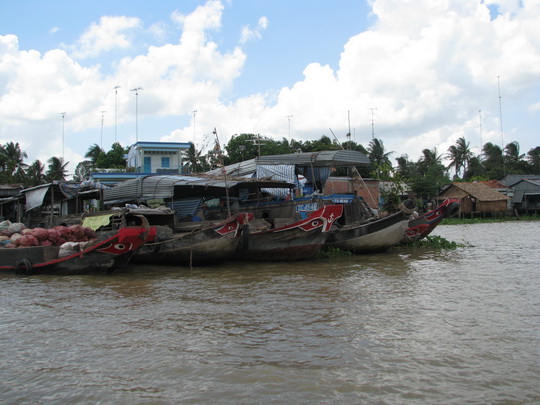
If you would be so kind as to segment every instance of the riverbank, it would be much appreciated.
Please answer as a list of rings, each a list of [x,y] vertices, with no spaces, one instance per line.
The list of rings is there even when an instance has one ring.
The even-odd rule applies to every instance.
[[[540,221],[540,216],[532,215],[522,215],[518,217],[516,216],[509,216],[494,218],[446,218],[440,223],[446,225],[461,225],[465,224],[486,223],[512,222],[519,221]]]

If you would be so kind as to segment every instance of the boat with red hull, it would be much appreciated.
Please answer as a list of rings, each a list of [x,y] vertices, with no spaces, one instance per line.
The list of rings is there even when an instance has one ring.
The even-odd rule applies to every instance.
[[[310,259],[316,255],[324,244],[330,229],[334,223],[343,214],[343,205],[327,205],[312,213],[308,218],[271,229],[251,232],[249,223],[244,226],[238,248],[232,258],[237,260],[256,261],[294,261]]]
[[[38,246],[11,248],[0,248],[0,271],[11,271],[21,275],[50,274],[82,274],[96,272],[104,272],[108,273],[121,268],[127,264],[133,253],[146,242],[153,239],[156,229],[148,226],[127,226],[114,231],[99,233],[97,240],[86,242],[83,249],[64,256],[60,254],[62,246]]]
[[[444,218],[452,218],[458,214],[460,206],[458,200],[452,199],[447,199],[436,208],[416,218],[409,220],[408,227],[400,242],[403,244],[409,244],[422,239],[428,236]]]
[[[239,244],[242,227],[247,214],[240,214],[218,222],[214,221],[192,222],[184,225],[181,231],[173,232],[170,227],[158,227],[158,240],[148,243],[134,254],[131,262],[135,263],[169,265],[205,265],[221,263],[231,257]]]

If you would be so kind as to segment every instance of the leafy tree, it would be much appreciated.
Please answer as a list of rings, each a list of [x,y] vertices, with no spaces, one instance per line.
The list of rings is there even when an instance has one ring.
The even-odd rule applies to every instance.
[[[73,178],[74,181],[81,181],[81,182],[88,179],[94,167],[94,165],[91,161],[87,160],[82,162],[81,162],[77,165]]]
[[[342,148],[341,146],[333,142],[327,135],[322,135],[318,140],[312,141],[308,141],[304,142],[302,149],[303,152],[313,152],[329,150],[337,150]]]
[[[258,156],[258,151],[259,143],[266,145],[267,139],[259,137],[258,135],[252,134],[241,134],[237,135],[233,135],[229,141],[224,147],[226,154],[224,158],[226,165],[252,159]]]
[[[64,163],[62,158],[55,157],[51,157],[48,161],[49,164],[48,169],[45,175],[46,182],[52,182],[55,180],[65,181],[65,178],[67,174],[67,170],[66,167],[69,162]]]
[[[121,146],[120,143],[116,142],[111,146],[111,150],[105,153],[101,153],[98,157],[95,163],[96,166],[101,168],[122,169],[126,167],[126,162],[125,155],[128,151]]]
[[[464,180],[468,181],[477,180],[488,180],[484,178],[485,174],[485,171],[479,156],[475,156],[470,159],[468,167],[464,173]]]

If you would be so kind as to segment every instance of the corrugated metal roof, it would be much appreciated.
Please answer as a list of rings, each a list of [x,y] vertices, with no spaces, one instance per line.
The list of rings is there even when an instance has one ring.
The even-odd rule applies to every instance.
[[[369,166],[370,162],[369,158],[364,154],[358,151],[338,150],[334,151],[327,151],[298,153],[281,155],[261,156],[256,158],[257,164],[265,165],[288,164],[292,164],[317,167],[331,167],[356,166]]]
[[[179,188],[186,188],[191,195],[196,195],[198,190],[199,192],[208,191],[214,189],[218,192],[224,193],[226,188],[231,189],[236,187],[241,188],[253,187],[254,188],[292,188],[295,186],[288,183],[257,179],[252,179],[233,177],[227,176],[227,181],[219,176],[210,176],[160,175],[150,175],[124,181],[109,189],[104,190],[103,196],[105,204],[111,204],[115,201],[121,201],[159,199],[171,199]]]
[[[238,176],[243,176],[255,174],[257,165],[292,165],[322,167],[328,167],[369,166],[370,162],[369,157],[358,151],[336,150],[334,151],[326,151],[298,153],[279,155],[260,156],[260,157],[226,166],[225,169],[228,174]],[[216,175],[221,173],[221,167],[206,173]]]

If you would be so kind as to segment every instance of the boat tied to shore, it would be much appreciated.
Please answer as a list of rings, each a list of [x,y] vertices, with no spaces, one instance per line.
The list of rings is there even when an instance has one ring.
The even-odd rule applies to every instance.
[[[0,271],[9,271],[21,275],[52,274],[66,275],[96,273],[110,273],[127,265],[133,254],[145,243],[153,240],[156,234],[156,228],[149,226],[148,222],[144,216],[133,216],[129,225],[95,231],[91,226],[79,225],[73,225],[69,227],[58,226],[48,229],[40,228],[30,229],[26,228],[27,232],[17,238],[10,239],[0,247]],[[87,225],[96,220],[96,216],[87,221]],[[44,235],[43,239],[33,236],[32,232],[37,235]],[[110,220],[115,213],[105,215]],[[98,222],[104,224],[106,220],[99,218]],[[133,224],[136,220],[140,224]],[[56,243],[51,242],[52,237]]]
[[[411,244],[428,236],[444,218],[452,218],[458,215],[460,207],[459,201],[455,199],[447,199],[434,209],[429,211],[422,215],[409,219],[408,226],[403,236],[400,241],[401,244]]]

